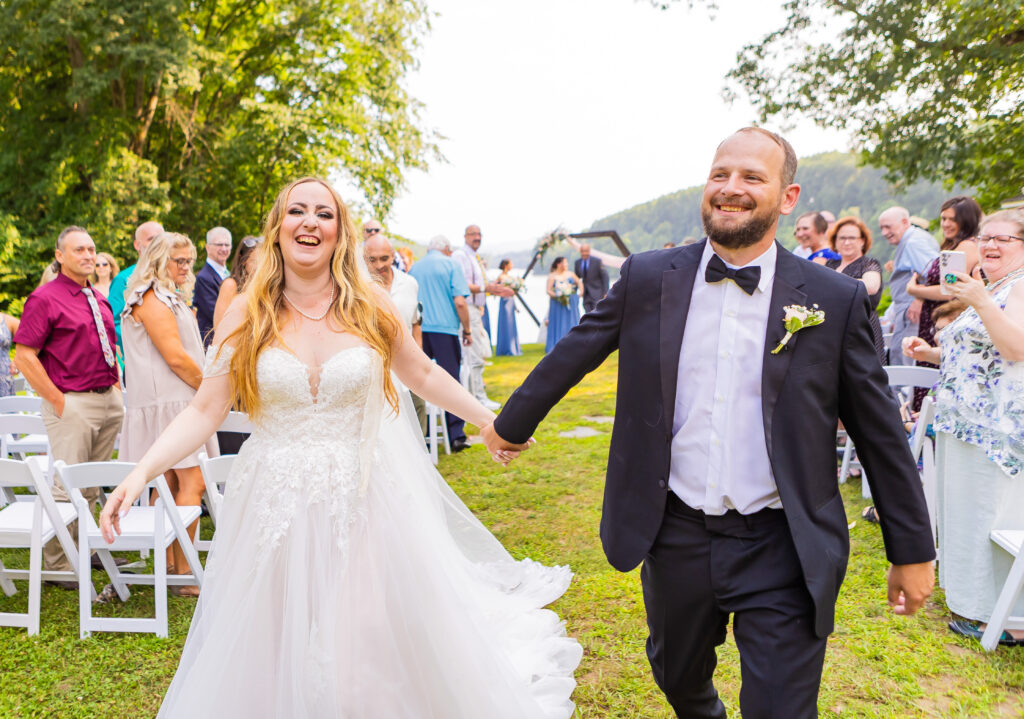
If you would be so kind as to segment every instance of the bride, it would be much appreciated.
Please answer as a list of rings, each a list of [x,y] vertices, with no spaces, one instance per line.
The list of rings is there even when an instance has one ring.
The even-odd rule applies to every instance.
[[[248,409],[256,429],[234,463],[203,586],[181,660],[158,716],[163,717],[268,717],[322,719],[568,718],[574,710],[570,697],[581,650],[554,613],[542,608],[565,592],[571,576],[567,567],[546,567],[529,560],[515,561],[469,512],[434,470],[413,427],[391,379],[391,370],[411,391],[481,427],[495,417],[416,347],[383,290],[372,285],[360,262],[353,219],[333,187],[318,179],[303,178],[282,189],[268,217],[257,272],[218,325],[200,387],[191,405],[178,416],[106,502],[100,524],[109,542],[119,530],[119,522],[147,483],[211,436],[235,401]]]

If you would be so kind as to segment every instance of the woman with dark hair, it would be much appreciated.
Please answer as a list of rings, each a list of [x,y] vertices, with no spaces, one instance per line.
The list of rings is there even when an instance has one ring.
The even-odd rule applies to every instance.
[[[855,279],[861,280],[865,285],[873,311],[877,308],[882,292],[882,267],[877,260],[866,255],[872,244],[872,235],[865,223],[856,217],[848,216],[837,221],[828,232],[828,241],[831,248],[837,252],[840,259],[826,260],[826,266]],[[869,318],[873,333],[875,347],[881,361],[885,365],[885,352],[880,324],[877,313],[873,312]]]
[[[983,216],[981,208],[973,198],[965,196],[956,196],[945,201],[942,205],[940,215],[940,225],[943,236],[942,251],[954,250],[964,252],[966,261],[966,274],[973,275],[979,261],[979,253],[974,240]],[[927,267],[923,278],[913,275],[907,285],[908,294],[923,301],[919,323],[918,336],[930,345],[935,345],[935,331],[932,313],[935,308],[952,298],[941,293],[939,259],[938,257]],[[915,391],[913,410],[918,411],[923,400],[930,390],[918,387]],[[934,368],[938,365],[919,361],[917,365]]]
[[[497,327],[496,350],[496,356],[517,356],[522,354],[516,324],[516,316],[515,295],[499,298],[499,310]],[[500,273],[497,283],[512,287],[513,279],[509,273],[512,268],[512,261],[504,258],[499,264]]]
[[[213,314],[214,327],[219,322],[236,296],[242,292],[249,277],[254,272],[257,255],[255,250],[263,240],[263,237],[245,236],[237,246],[233,260],[231,274],[221,284]]]
[[[580,315],[579,303],[580,279],[569,269],[567,260],[563,255],[555,258],[550,268],[546,290],[550,299],[549,303],[548,322],[545,353],[550,352],[561,338],[579,323]]]

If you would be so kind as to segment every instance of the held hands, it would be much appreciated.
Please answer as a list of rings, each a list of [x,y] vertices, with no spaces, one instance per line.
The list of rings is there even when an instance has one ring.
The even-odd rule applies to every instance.
[[[536,441],[531,438],[526,444],[518,444],[509,442],[498,435],[493,426],[493,422],[481,428],[480,433],[493,460],[506,466],[522,452],[527,450]]]
[[[145,488],[146,480],[142,475],[137,474],[137,469],[132,471],[112,493],[108,495],[100,516],[100,528],[104,538],[108,544],[112,543],[121,532],[119,524],[120,518],[127,514],[131,506]]]
[[[921,608],[932,591],[935,582],[934,565],[933,561],[915,564],[897,565],[891,565],[888,576],[888,603],[893,612],[898,615],[908,616],[912,615]]]

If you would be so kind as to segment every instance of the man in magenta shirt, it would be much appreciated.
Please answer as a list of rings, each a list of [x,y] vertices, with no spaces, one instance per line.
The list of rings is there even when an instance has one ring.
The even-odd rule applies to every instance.
[[[96,248],[85,229],[73,226],[61,231],[54,255],[62,270],[53,281],[38,288],[27,299],[18,330],[14,337],[17,364],[29,384],[42,399],[42,416],[47,428],[53,459],[72,464],[90,461],[110,461],[123,416],[123,404],[114,352],[116,344],[112,311],[106,298],[93,290],[88,280],[95,268]],[[70,571],[72,567],[56,539],[44,547],[44,565],[47,569]],[[69,501],[64,488],[55,480],[53,495],[59,501]],[[93,505],[99,498],[99,489],[82,491]],[[77,589],[77,582],[49,582],[67,589]]]

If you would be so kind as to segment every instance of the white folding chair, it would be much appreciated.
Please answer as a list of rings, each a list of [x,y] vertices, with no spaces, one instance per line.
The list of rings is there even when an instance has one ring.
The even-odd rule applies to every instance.
[[[1014,559],[1011,569],[997,599],[996,603],[981,640],[982,647],[988,651],[994,650],[1004,630],[1011,629],[1017,630],[1024,629],[1024,617],[1010,616],[1010,611],[1024,588],[1024,530],[993,530],[990,534],[991,541],[1007,551]]]
[[[939,370],[932,368],[912,366],[884,366],[888,379],[888,385],[899,390],[918,387],[931,388],[939,381]],[[861,463],[854,458],[853,453],[855,449],[851,438],[847,438],[840,471],[839,483],[846,483],[851,468],[861,468],[862,486],[862,497],[867,498],[872,497]],[[912,443],[912,450],[916,450],[914,456],[916,461],[921,458],[920,452],[923,445],[923,433],[922,442],[915,448]]]
[[[215,531],[223,500],[224,488],[229,477],[231,468],[238,455],[225,455],[210,459],[205,452],[201,452],[198,458],[204,481],[205,487],[204,497]],[[209,551],[213,540],[201,540],[197,529],[196,540],[196,548],[201,551]]]
[[[253,425],[247,413],[236,411],[230,411],[222,424],[217,431],[223,432],[253,433]]]
[[[41,402],[38,397],[0,397],[0,457],[12,457],[24,460],[28,454],[41,453],[50,453],[50,447],[46,428],[39,413]],[[36,409],[32,410],[33,405]]]
[[[32,449],[25,450],[27,443],[17,444],[24,439],[30,437],[42,437],[48,449],[48,442],[45,425],[41,417],[37,414],[0,414],[0,458],[26,459],[25,454]],[[18,500],[10,489],[0,487],[0,506]],[[36,461],[48,480],[51,476],[49,456],[39,456]]]
[[[78,578],[78,555],[67,526],[76,518],[75,508],[68,502],[54,502],[47,481],[35,457],[26,461],[0,458],[0,485],[9,490],[16,488],[30,488],[36,493],[25,501],[15,501],[0,509],[0,548],[30,549],[28,570],[7,568],[0,560],[0,587],[9,597],[17,592],[13,580],[28,580],[28,611],[24,613],[0,612],[0,626],[25,627],[30,635],[39,634],[41,591],[41,584],[44,579],[70,581]],[[56,537],[74,569],[70,571],[44,570],[42,566],[42,551],[45,544]]]
[[[93,631],[153,632],[160,637],[167,637],[167,585],[203,585],[203,569],[196,550],[185,528],[200,518],[199,506],[176,506],[165,479],[162,474],[150,481],[146,487],[156,487],[158,498],[152,507],[134,506],[120,521],[121,534],[108,546],[81,491],[91,487],[109,487],[119,484],[136,465],[122,462],[98,462],[69,465],[57,460],[54,464],[56,474],[67,490],[77,511],[78,525],[80,637],[88,638]],[[128,584],[154,585],[155,613],[154,618],[93,618],[91,598],[84,588],[91,574],[90,550],[95,550],[120,599],[126,602],[129,596]],[[154,551],[154,574],[123,574],[113,560],[110,551],[138,551],[145,548]],[[179,541],[192,572],[184,575],[167,575],[166,551],[175,540]]]
[[[426,409],[428,421],[427,441],[430,457],[433,464],[437,465],[439,460],[438,453],[438,444],[439,440],[443,442],[445,454],[451,454],[448,430],[445,416],[445,412],[432,403],[426,402]]]

